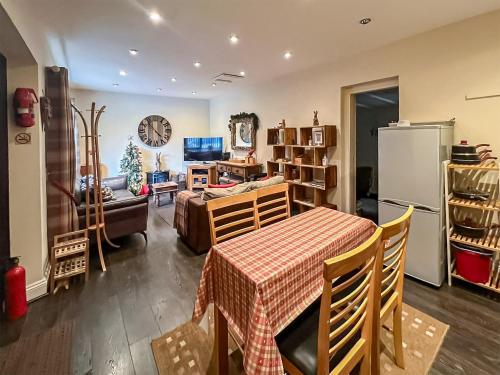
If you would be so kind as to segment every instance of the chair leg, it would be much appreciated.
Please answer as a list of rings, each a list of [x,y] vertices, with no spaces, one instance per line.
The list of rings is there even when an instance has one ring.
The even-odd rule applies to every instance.
[[[402,303],[398,303],[393,313],[393,333],[395,354],[395,358],[397,366],[403,369],[405,368],[404,359],[403,346],[402,323]]]
[[[370,353],[368,353],[364,355],[362,360],[361,363],[359,375],[370,375],[371,372]]]
[[[139,232],[142,234],[145,240],[145,241],[147,245],[148,241],[147,233],[148,232],[144,231]]]

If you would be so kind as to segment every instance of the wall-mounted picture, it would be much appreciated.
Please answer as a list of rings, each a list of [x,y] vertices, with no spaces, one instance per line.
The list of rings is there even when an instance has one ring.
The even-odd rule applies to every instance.
[[[247,113],[241,113],[237,115],[232,115],[230,120],[229,127],[231,134],[231,146],[233,150],[237,150],[248,151],[256,148],[256,132],[258,125],[258,117],[253,113],[249,114]]]

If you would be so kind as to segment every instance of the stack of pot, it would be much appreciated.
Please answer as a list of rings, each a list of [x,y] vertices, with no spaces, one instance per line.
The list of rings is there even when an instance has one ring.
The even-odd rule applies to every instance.
[[[492,159],[496,159],[496,157],[492,157],[491,154],[492,150],[487,148],[491,145],[487,144],[471,145],[470,146],[466,140],[462,140],[459,145],[452,145],[452,151],[451,160],[453,163],[470,165],[479,164],[486,160]]]

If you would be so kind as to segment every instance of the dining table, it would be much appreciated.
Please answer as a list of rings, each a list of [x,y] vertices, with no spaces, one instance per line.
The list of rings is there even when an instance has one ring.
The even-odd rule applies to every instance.
[[[376,225],[370,220],[324,207],[318,207],[303,213],[213,246],[206,257],[196,297],[192,320],[199,323],[210,303],[214,304],[215,335],[214,358],[219,374],[227,374],[228,358],[228,324],[237,341],[243,345],[243,366],[246,374],[284,374],[284,368],[275,337],[321,295],[323,287],[323,271],[324,261],[353,249],[368,239],[375,231]]]

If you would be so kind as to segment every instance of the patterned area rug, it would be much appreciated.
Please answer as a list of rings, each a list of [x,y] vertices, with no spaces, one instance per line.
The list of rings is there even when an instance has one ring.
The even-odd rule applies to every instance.
[[[6,347],[1,348],[0,363],[0,374],[33,375],[35,370],[37,375],[64,375],[71,374],[71,359],[74,325],[74,321],[64,321],[57,324],[50,329],[39,334],[22,338]]]
[[[381,374],[401,374],[422,375],[427,374],[440,348],[449,326],[410,306],[405,304],[403,311],[403,326],[405,361],[405,370],[398,368],[393,361],[392,324],[390,317],[381,332],[382,339]],[[152,341],[152,347],[155,359],[160,375],[180,375],[189,374],[196,375],[216,375],[211,357],[213,342],[213,314],[210,309],[200,326],[193,323],[187,322],[159,338]],[[230,375],[238,375],[243,374],[241,353],[237,350],[235,343],[230,343],[231,352],[230,359]]]

